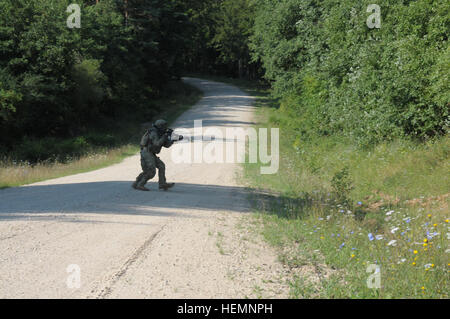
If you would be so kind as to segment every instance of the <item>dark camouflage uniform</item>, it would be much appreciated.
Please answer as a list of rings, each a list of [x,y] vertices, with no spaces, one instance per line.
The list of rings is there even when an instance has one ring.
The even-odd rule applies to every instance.
[[[156,169],[158,169],[159,185],[166,185],[165,169],[165,165],[156,154],[160,153],[162,147],[170,147],[173,143],[173,141],[169,141],[167,134],[161,133],[157,128],[153,127],[148,131],[145,134],[141,139],[140,145],[141,147],[141,166],[143,171],[136,179],[135,185],[138,187],[142,187],[151,179],[156,175]]]

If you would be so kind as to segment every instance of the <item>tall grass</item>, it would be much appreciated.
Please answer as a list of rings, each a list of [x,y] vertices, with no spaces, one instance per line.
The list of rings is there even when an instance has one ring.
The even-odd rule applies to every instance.
[[[259,164],[244,164],[244,171],[247,182],[256,189],[264,189],[264,196],[255,191],[254,200],[257,220],[262,224],[261,232],[266,240],[279,249],[281,261],[293,269],[300,269],[306,265],[314,265],[319,272],[330,274],[314,282],[300,276],[291,279],[291,297],[322,298],[449,298],[450,273],[448,232],[450,212],[448,208],[450,184],[448,177],[450,141],[448,136],[423,144],[408,140],[399,140],[379,144],[369,149],[358,148],[343,138],[338,136],[298,139],[299,134],[288,126],[283,114],[269,105],[274,102],[267,97],[261,96],[257,104],[259,127],[280,127],[280,168],[278,173],[273,175],[259,175]],[[380,288],[369,288],[367,281],[370,275],[367,271],[369,264],[379,268],[381,283]]]
[[[334,175],[345,167],[348,167],[354,186],[351,196],[354,201],[360,201],[370,197],[376,199],[382,199],[383,194],[401,200],[424,196],[442,195],[450,191],[450,179],[446,178],[450,169],[450,138],[447,136],[424,144],[406,140],[400,140],[382,143],[370,149],[360,149],[340,137],[321,137],[304,141],[292,138],[296,133],[281,125],[280,131],[281,138],[280,173],[274,182],[285,191],[296,192],[331,191],[331,181]],[[279,112],[269,108],[260,109],[260,117],[270,119],[265,126],[280,127]],[[272,183],[273,176],[267,175],[261,175],[259,184]]]
[[[0,189],[28,184],[40,181],[99,169],[122,161],[125,157],[133,155],[137,153],[138,147],[134,145],[128,145],[112,149],[106,149],[101,153],[97,152],[77,159],[70,160],[66,163],[52,162],[47,163],[43,162],[34,165],[24,162],[5,161],[0,163]]]

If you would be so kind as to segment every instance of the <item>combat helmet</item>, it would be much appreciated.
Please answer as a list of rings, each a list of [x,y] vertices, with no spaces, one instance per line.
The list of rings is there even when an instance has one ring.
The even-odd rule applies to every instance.
[[[168,124],[167,121],[163,120],[164,119],[161,119],[157,120],[154,124],[154,126],[159,130],[163,130],[167,129]]]

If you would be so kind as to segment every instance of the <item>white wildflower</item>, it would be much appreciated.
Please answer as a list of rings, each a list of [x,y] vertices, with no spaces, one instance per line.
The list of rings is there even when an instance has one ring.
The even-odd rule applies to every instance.
[[[397,241],[396,240],[392,240],[386,245],[391,246],[396,246],[397,245]]]

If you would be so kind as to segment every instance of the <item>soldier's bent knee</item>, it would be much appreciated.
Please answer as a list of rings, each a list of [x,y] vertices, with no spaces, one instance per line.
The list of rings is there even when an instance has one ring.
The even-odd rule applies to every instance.
[[[150,178],[154,177],[156,173],[156,169],[154,168],[150,168],[145,171],[145,175]]]

